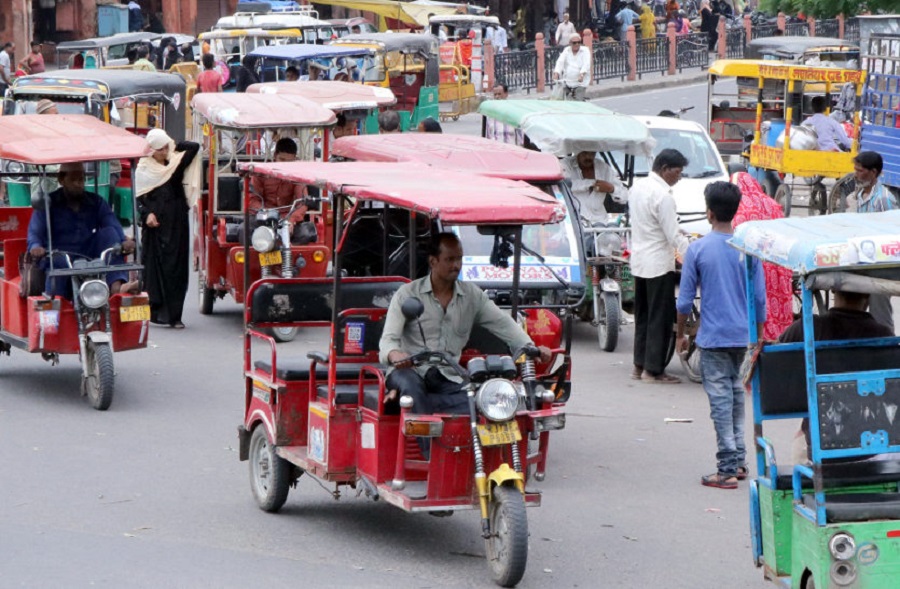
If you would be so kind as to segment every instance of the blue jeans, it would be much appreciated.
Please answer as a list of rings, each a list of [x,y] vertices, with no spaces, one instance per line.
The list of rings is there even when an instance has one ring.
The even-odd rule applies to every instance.
[[[719,473],[729,476],[736,476],[738,468],[745,465],[746,451],[744,439],[744,390],[740,374],[740,368],[746,352],[746,348],[701,349],[700,368],[703,387],[708,396],[710,405],[710,414],[716,433],[718,450],[716,456]]]

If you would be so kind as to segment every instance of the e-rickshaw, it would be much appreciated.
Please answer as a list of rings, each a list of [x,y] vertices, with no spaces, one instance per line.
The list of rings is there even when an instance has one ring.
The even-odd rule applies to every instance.
[[[49,265],[45,272],[39,271],[37,262],[28,270],[27,236],[32,215],[46,215],[46,227],[52,227],[49,195],[40,189],[32,198],[32,207],[0,207],[0,354],[9,355],[12,348],[39,354],[52,365],[58,364],[60,355],[79,355],[82,370],[81,391],[96,410],[107,410],[112,402],[115,383],[114,353],[147,347],[150,310],[147,294],[111,294],[106,278],[110,272],[142,272],[139,244],[132,263],[117,263],[116,258],[121,258],[121,246],[104,251],[95,259],[56,249],[52,239],[52,230],[48,230],[47,258]],[[89,163],[124,158],[135,164],[138,159],[149,154],[149,147],[144,139],[85,115],[23,115],[0,117],[0,158],[29,167],[37,177],[46,176],[49,166],[68,163]],[[55,289],[70,283],[74,297],[45,295],[45,277],[55,282]]]
[[[185,139],[186,84],[180,75],[128,70],[91,69],[87,70],[66,70],[64,77],[58,72],[48,72],[17,78],[10,87],[8,97],[4,104],[4,115],[33,114],[39,101],[46,98],[55,102],[61,114],[87,114],[142,136],[152,128],[161,127],[177,142]],[[99,184],[97,192],[106,199],[124,223],[132,218],[132,200],[129,163],[124,161],[119,173],[120,157],[112,161],[98,163]],[[30,201],[32,183],[29,178],[5,178],[12,203],[25,207]],[[12,171],[9,164],[4,163],[3,172]]]
[[[841,213],[820,217],[747,222],[738,227],[730,243],[746,255],[747,292],[753,292],[753,283],[764,278],[753,274],[752,257],[788,268],[801,276],[803,340],[796,343],[767,344],[759,349],[751,382],[757,475],[750,483],[750,522],[753,559],[769,580],[794,589],[837,587],[872,589],[896,587],[900,572],[900,422],[895,416],[900,400],[900,338],[890,337],[828,341],[815,339],[824,318],[816,316],[814,291],[827,290],[895,296],[900,294],[900,211],[864,215]],[[778,462],[772,420],[808,418],[809,461],[791,466]],[[750,345],[757,345],[755,324],[748,327]],[[754,301],[748,298],[748,317],[755,317]]]
[[[276,94],[300,96],[318,104],[344,118],[347,126],[339,131],[345,134],[378,133],[377,116],[381,109],[388,108],[396,104],[396,98],[390,90],[385,88],[341,81],[315,81],[313,82],[279,82],[255,84],[248,87],[247,94]],[[330,159],[331,142],[322,154],[322,159],[326,161]]]
[[[397,98],[396,110],[401,119],[401,130],[415,129],[421,121],[427,118],[439,119],[439,67],[437,38],[429,34],[397,33],[352,34],[334,41],[332,46],[364,48],[370,50],[374,56],[374,68],[366,73],[366,84],[390,88]]]
[[[290,65],[296,66],[300,73],[300,79],[305,81],[338,80],[353,82],[364,82],[375,68],[372,52],[367,49],[362,49],[329,45],[290,44],[262,46],[250,51],[249,55],[258,59],[257,63],[261,82],[277,82],[285,80],[285,69]]]
[[[449,108],[441,109],[442,120],[449,119],[458,120],[459,116],[476,111],[479,104],[484,60],[483,51],[483,32],[486,27],[500,27],[499,19],[495,16],[456,14],[454,15],[437,15],[430,17],[429,24],[432,34],[437,37],[441,26],[447,27],[448,37],[440,46],[440,74],[439,101],[443,104],[449,104]]]
[[[71,54],[67,60],[67,75],[74,69],[93,69],[118,65],[124,65],[128,63],[127,53],[129,49],[160,39],[163,35],[147,32],[117,33],[110,36],[63,42],[56,45],[56,69],[63,69],[60,64],[60,55]]]
[[[313,160],[319,148],[327,153],[329,140],[328,128],[335,124],[336,116],[332,111],[299,96],[275,94],[200,93],[193,99],[195,137],[202,138],[204,181],[209,187],[194,207],[194,230],[193,267],[198,272],[199,290],[199,307],[201,314],[211,314],[216,299],[230,294],[238,304],[244,301],[248,272],[251,282],[263,274],[264,267],[274,266],[278,270],[306,276],[324,276],[330,263],[331,217],[324,211],[311,214],[311,221],[315,226],[315,239],[290,247],[292,267],[283,267],[288,258],[271,243],[265,252],[246,258],[241,236],[250,232],[244,218],[249,206],[244,198],[245,188],[237,168],[239,163],[272,161],[275,144],[279,138],[290,137],[298,143],[298,160]],[[256,212],[277,224],[283,219],[285,211],[270,211],[263,208]],[[253,194],[252,206],[258,206],[262,196]],[[276,242],[281,233],[276,231]]]
[[[633,181],[635,156],[651,156],[655,142],[647,126],[633,117],[616,113],[590,103],[565,101],[518,100],[514,101],[490,100],[482,103],[478,112],[483,115],[482,134],[502,141],[507,138],[519,145],[532,145],[541,151],[562,158],[584,151],[593,151],[616,171],[624,185],[630,187]],[[601,348],[610,352],[615,350],[622,321],[621,310],[633,311],[634,283],[628,262],[630,250],[626,209],[616,212],[610,211],[610,221],[606,227],[589,227],[586,220],[579,214],[582,232],[589,237],[593,250],[585,260],[591,268],[592,307],[583,309],[581,315],[588,318],[593,312],[593,323],[598,329],[598,338]]]
[[[295,28],[281,28],[273,29],[249,28],[247,29],[216,29],[201,33],[198,37],[201,44],[208,43],[217,63],[216,68],[223,77],[225,87],[232,88],[236,82],[236,73],[245,56],[260,47],[278,46],[293,44],[299,44],[304,42],[303,32]]]
[[[449,515],[461,510],[480,510],[488,563],[495,581],[506,588],[516,585],[525,572],[528,547],[527,507],[540,505],[541,494],[530,481],[544,479],[550,431],[564,428],[565,416],[562,406],[570,392],[564,385],[568,355],[559,348],[553,372],[540,373],[533,363],[535,349],[517,350],[511,356],[506,341],[474,343],[482,354],[464,354],[467,370],[443,352],[428,351],[425,341],[414,357],[415,364],[443,364],[458,372],[468,393],[469,415],[412,414],[410,397],[400,399],[399,407],[385,401],[385,369],[378,361],[378,346],[390,302],[398,288],[427,271],[418,250],[436,232],[467,226],[494,240],[494,261],[519,275],[522,253],[521,236],[526,226],[558,221],[563,212],[555,198],[528,184],[405,163],[303,163],[241,166],[246,172],[318,187],[333,200],[335,218],[347,218],[336,230],[333,278],[263,279],[250,286],[245,311],[245,418],[239,430],[240,460],[249,460],[251,489],[260,509],[276,513],[284,504],[290,489],[304,473],[339,499],[347,487],[374,500],[382,500],[407,512]],[[305,362],[281,358],[274,341],[259,330],[279,325],[328,327],[331,333],[328,351],[310,351]],[[416,321],[422,303],[413,298],[402,305],[408,321]],[[518,318],[518,280],[514,278],[510,312]],[[430,439],[430,454],[418,443]]]

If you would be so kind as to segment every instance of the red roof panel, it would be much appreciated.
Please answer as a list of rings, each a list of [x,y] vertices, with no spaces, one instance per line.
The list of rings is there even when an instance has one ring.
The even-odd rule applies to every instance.
[[[329,126],[337,123],[334,112],[300,96],[284,94],[209,93],[201,93],[194,96],[192,103],[193,109],[215,125],[234,129],[285,127],[312,127]]]

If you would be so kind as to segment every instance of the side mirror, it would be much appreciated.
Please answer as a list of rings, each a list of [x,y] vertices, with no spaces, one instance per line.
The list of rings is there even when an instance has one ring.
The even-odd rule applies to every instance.
[[[424,311],[424,305],[417,297],[409,297],[401,305],[401,311],[407,320],[413,320],[419,318]]]

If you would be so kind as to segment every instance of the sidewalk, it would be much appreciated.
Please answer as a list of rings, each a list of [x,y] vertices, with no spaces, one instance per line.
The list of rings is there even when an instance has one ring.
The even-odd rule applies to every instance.
[[[604,80],[589,86],[586,90],[586,99],[590,100],[622,95],[639,93],[647,91],[702,83],[706,83],[708,78],[707,70],[693,69],[669,76],[661,73],[650,73],[634,81],[622,81],[617,78]],[[549,99],[551,91],[548,85],[543,93],[538,93],[535,89],[530,92],[520,91],[510,94],[510,99]]]

